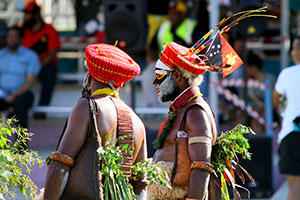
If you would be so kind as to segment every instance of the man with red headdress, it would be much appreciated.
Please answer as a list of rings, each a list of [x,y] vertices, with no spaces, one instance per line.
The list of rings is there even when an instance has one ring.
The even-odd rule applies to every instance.
[[[167,118],[162,125],[157,138],[154,142],[154,148],[157,149],[152,159],[156,163],[162,162],[162,169],[166,170],[171,181],[172,189],[159,185],[149,186],[149,193],[150,199],[207,199],[208,195],[208,186],[210,178],[210,174],[213,170],[211,163],[210,165],[212,146],[217,137],[217,132],[215,119],[211,109],[200,93],[199,86],[202,81],[204,72],[206,72],[205,63],[200,60],[193,51],[188,57],[184,57],[190,50],[174,42],[170,42],[161,53],[161,58],[157,61],[155,70],[156,78],[153,83],[157,90],[159,98],[162,102],[172,101]],[[182,171],[178,160],[183,152],[189,157],[192,164]],[[180,151],[182,142],[188,144],[185,152]]]
[[[228,31],[241,20],[247,17],[258,16],[274,17],[258,13],[265,12],[265,8],[254,10],[250,10],[234,14],[239,17],[224,27],[226,21],[231,18],[224,19],[221,21],[190,48],[187,48],[175,42],[170,42],[161,52],[161,57],[156,63],[155,73],[156,77],[153,84],[156,88],[159,99],[163,102],[171,101],[167,118],[162,124],[157,137],[153,144],[156,151],[153,157],[153,163],[160,163],[161,168],[166,171],[170,179],[170,187],[155,185],[150,185],[148,192],[149,199],[178,200],[212,199],[216,200],[230,197],[223,194],[226,189],[226,183],[221,180],[222,192],[213,169],[219,168],[216,163],[215,154],[212,154],[213,146],[215,147],[217,139],[217,130],[215,118],[212,110],[200,93],[199,86],[203,79],[203,73],[209,71],[222,72],[224,78],[241,66],[243,62],[221,34]],[[235,188],[235,185],[233,168],[231,164],[234,160],[230,160],[226,157],[224,161],[231,171],[230,177],[232,181],[226,179]],[[225,152],[223,148],[216,150],[218,155]],[[239,194],[235,193],[233,198],[240,199]],[[222,25],[221,31],[214,31]],[[236,188],[232,189],[236,192]]]
[[[88,68],[88,72],[84,84],[83,97],[76,102],[69,116],[65,130],[60,140],[57,150],[51,154],[50,158],[51,162],[49,166],[45,187],[45,192],[44,199],[101,199],[101,176],[97,148],[91,149],[93,145],[103,146],[107,142],[114,143],[119,136],[126,135],[125,139],[118,141],[118,145],[126,144],[132,146],[133,154],[129,155],[125,154],[122,169],[130,174],[131,165],[147,158],[145,130],[143,123],[140,119],[120,98],[118,92],[125,82],[129,81],[140,73],[140,66],[128,55],[125,52],[114,46],[105,44],[92,44],[87,47],[85,51],[86,64]],[[141,189],[145,189],[145,184],[140,184],[138,188],[133,185],[136,194],[140,195]],[[87,194],[91,195],[89,191],[95,189],[94,194],[95,198],[88,198]],[[95,172],[92,176],[88,175]]]

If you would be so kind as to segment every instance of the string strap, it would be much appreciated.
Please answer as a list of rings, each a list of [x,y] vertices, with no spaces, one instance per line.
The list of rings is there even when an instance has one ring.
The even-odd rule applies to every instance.
[[[192,137],[188,138],[188,141],[189,145],[192,144],[199,143],[203,143],[211,145],[213,144],[213,142],[211,138],[204,136],[195,136],[197,137]]]
[[[214,171],[213,166],[212,164],[204,161],[193,161],[191,167],[191,169],[200,169],[208,171],[211,173]]]
[[[50,158],[52,160],[54,160],[62,163],[70,167],[73,167],[74,165],[74,159],[68,155],[62,153],[57,151],[55,151],[51,153]]]

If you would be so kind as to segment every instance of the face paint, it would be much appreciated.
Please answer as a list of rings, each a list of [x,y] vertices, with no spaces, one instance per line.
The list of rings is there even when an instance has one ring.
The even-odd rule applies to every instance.
[[[161,60],[158,60],[156,63],[156,68],[155,73],[156,77],[153,83],[153,86],[156,87],[158,96],[160,101],[163,102],[171,101],[171,100],[175,99],[178,94],[179,90],[180,92],[178,85],[173,81],[171,72],[173,71],[170,67],[166,66]]]
[[[156,87],[156,85],[160,85],[166,78],[168,75],[170,71],[162,70],[158,69],[154,71],[156,72],[155,73],[156,77],[153,83],[153,86]]]
[[[165,65],[162,61],[158,60],[156,63],[155,67],[156,67],[155,73],[156,77],[153,83],[153,86],[160,85],[166,78],[170,71],[171,73],[172,69]]]
[[[172,78],[172,74],[168,72],[162,79],[160,84],[156,84],[156,86],[158,97],[161,102],[166,102],[174,100],[179,93],[179,88],[176,84]]]

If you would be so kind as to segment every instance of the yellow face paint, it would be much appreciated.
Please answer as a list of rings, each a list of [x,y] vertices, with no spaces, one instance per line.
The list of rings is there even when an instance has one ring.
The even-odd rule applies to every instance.
[[[155,70],[155,73],[156,77],[153,83],[153,86],[160,85],[165,79],[169,73],[170,71],[163,70],[157,69],[159,70]]]
[[[163,73],[155,72],[156,78],[159,80],[166,76],[168,73],[168,72]],[[162,71],[164,70],[160,70],[158,71]]]

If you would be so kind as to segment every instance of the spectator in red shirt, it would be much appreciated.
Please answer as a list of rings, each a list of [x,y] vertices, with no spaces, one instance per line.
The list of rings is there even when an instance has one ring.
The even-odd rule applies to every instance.
[[[38,55],[41,62],[42,68],[40,72],[39,77],[42,86],[40,98],[39,105],[44,106],[49,105],[54,87],[55,86],[58,62],[56,55],[61,46],[58,32],[55,29],[52,25],[44,22],[40,14],[40,8],[34,1],[29,3],[26,7],[24,11],[24,25],[23,23],[24,34],[23,45],[37,52]],[[45,113],[35,113],[33,117],[45,119],[46,117]]]

